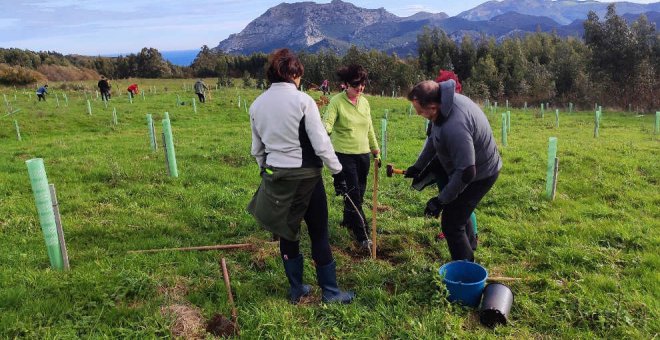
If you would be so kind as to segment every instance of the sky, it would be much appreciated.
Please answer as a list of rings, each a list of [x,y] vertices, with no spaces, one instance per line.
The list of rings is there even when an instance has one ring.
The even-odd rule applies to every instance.
[[[280,0],[194,0],[190,1],[176,0],[0,0],[0,47],[5,48],[13,47],[38,51],[47,50],[68,54],[101,55],[136,53],[143,47],[154,47],[161,51],[198,49],[203,45],[213,47],[233,33],[238,33],[249,23],[270,8],[284,1]],[[365,8],[384,8],[397,16],[408,16],[420,11],[436,13],[444,12],[452,16],[481,4],[485,0],[348,0],[354,5]],[[627,0],[639,3],[652,3],[658,0]],[[315,1],[319,3],[327,3],[331,1]],[[289,3],[301,1],[288,0]]]

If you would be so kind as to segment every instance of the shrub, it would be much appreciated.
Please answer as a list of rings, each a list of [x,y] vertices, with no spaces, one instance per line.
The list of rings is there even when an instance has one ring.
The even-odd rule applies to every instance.
[[[42,74],[36,71],[20,66],[11,66],[7,64],[0,64],[0,84],[7,85],[26,85],[45,81],[46,77]]]
[[[50,81],[69,81],[92,80],[97,79],[101,76],[94,70],[86,68],[81,68],[73,66],[49,65],[40,65],[37,70],[41,73],[45,75]]]

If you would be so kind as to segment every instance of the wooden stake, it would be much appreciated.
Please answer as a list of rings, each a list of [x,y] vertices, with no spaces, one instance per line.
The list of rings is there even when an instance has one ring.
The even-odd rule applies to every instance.
[[[161,133],[165,157],[165,163],[167,171],[168,176],[171,176],[170,168],[169,163],[167,148],[165,137],[165,132]]]
[[[376,223],[377,217],[377,211],[378,201],[377,197],[378,187],[378,177],[379,163],[380,161],[377,157],[374,161],[374,185],[372,199],[372,247],[371,251],[373,259],[376,259],[377,249],[377,221]]]
[[[511,282],[520,281],[524,280],[522,278],[506,277],[488,277],[486,281],[490,283],[491,282]]]
[[[551,199],[553,200],[555,199],[557,182],[558,178],[558,165],[559,161],[558,157],[555,157],[554,161],[553,176],[552,190],[551,195]]]
[[[245,243],[246,244],[232,244],[222,245],[200,246],[191,247],[173,248],[150,249],[146,250],[138,250],[128,251],[128,253],[151,253],[169,251],[204,251],[217,250],[240,249],[249,248],[254,247],[254,245]]]
[[[231,289],[229,274],[226,265],[225,257],[221,259],[221,264],[223,275],[224,281],[226,288],[231,308],[232,321],[234,324],[234,328],[237,336],[239,333],[237,318],[237,309],[236,309]]]
[[[56,226],[60,247],[64,268],[66,270],[70,270],[70,266],[69,262],[67,249],[59,210],[59,206],[58,202],[55,188],[54,184],[49,184],[49,188],[52,204]]]

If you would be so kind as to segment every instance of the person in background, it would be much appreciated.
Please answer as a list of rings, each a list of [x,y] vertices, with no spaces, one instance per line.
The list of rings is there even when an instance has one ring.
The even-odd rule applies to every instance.
[[[248,210],[265,229],[280,237],[280,252],[286,276],[290,284],[289,295],[291,303],[296,304],[310,292],[310,286],[303,284],[304,258],[300,251],[300,239],[301,220],[305,220],[311,243],[312,257],[316,266],[317,281],[322,290],[322,302],[350,303],[354,297],[354,293],[339,290],[336,279],[336,266],[329,243],[327,199],[321,173],[324,163],[333,175],[336,189],[345,193],[346,183],[342,176],[342,167],[335,153],[329,138],[323,127],[317,105],[310,96],[298,90],[305,69],[296,55],[287,49],[279,49],[269,55],[266,73],[271,86],[254,100],[249,110],[252,136],[251,153],[255,158],[261,170],[261,184],[248,206]]]
[[[110,85],[108,81],[105,76],[101,76],[101,78],[98,83],[97,85],[101,94],[101,99],[105,101],[109,100],[110,98]]]
[[[365,215],[362,208],[363,199],[366,189],[367,179],[370,167],[370,153],[377,157],[380,151],[376,139],[370,113],[370,106],[368,100],[362,95],[367,81],[367,72],[361,65],[351,65],[340,68],[336,73],[347,90],[332,97],[324,114],[323,121],[327,132],[330,136],[338,158],[342,165],[345,179],[348,186],[348,191],[344,198],[343,218],[340,224],[351,229],[361,251],[369,252],[371,248],[371,241],[368,236]]]
[[[130,97],[132,98],[139,93],[138,85],[135,83],[131,84],[130,84],[127,89],[128,92]]]
[[[48,90],[48,85],[46,84],[37,89],[36,94],[38,98],[38,101],[45,101],[46,99],[45,95],[48,94],[47,88]]]
[[[199,79],[195,82],[194,87],[195,93],[196,93],[200,102],[201,103],[205,103],[205,91],[208,90],[208,86],[204,83],[202,79]]]
[[[329,88],[329,83],[328,79],[324,79],[322,83],[320,88],[324,96],[330,93]]]
[[[471,215],[477,205],[494,184],[498,177],[502,163],[489,122],[480,107],[466,96],[455,93],[456,82],[452,79],[438,83],[430,80],[421,82],[414,86],[407,97],[419,115],[432,121],[432,130],[416,163],[407,169],[406,175],[414,177],[419,175],[431,158],[436,158],[447,177],[447,183],[438,196],[427,202],[427,208],[441,214],[441,227],[446,239],[452,260],[465,260],[474,261],[474,252],[477,246],[476,239],[473,229],[469,227]]]

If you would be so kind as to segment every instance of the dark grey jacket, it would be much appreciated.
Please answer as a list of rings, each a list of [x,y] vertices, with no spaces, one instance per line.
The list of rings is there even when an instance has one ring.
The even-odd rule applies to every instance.
[[[440,113],[433,124],[431,133],[415,165],[416,168],[423,169],[435,156],[442,166],[448,176],[448,183],[444,188],[439,196],[439,200],[443,203],[448,203],[452,201],[472,182],[484,179],[498,173],[502,166],[502,161],[497,148],[490,125],[486,116],[477,104],[464,95],[455,93],[455,83],[452,79],[440,83],[441,95]],[[468,180],[464,171],[474,165],[477,174]]]

